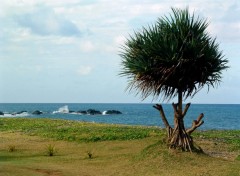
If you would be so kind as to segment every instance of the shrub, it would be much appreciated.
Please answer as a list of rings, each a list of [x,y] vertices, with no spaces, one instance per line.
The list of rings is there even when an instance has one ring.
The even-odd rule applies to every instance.
[[[87,151],[88,158],[91,159],[93,158],[93,153],[91,151]]]
[[[16,150],[16,146],[14,145],[9,145],[8,147],[8,151],[11,152],[17,151]]]
[[[56,145],[49,144],[48,146],[47,144],[46,150],[47,156],[52,156],[56,155],[57,151],[56,147],[54,146]]]

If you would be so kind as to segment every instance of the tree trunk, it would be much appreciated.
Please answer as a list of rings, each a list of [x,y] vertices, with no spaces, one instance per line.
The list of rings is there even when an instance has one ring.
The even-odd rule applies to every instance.
[[[198,119],[193,121],[192,126],[190,129],[186,130],[184,124],[184,118],[190,106],[190,103],[186,104],[184,111],[182,108],[182,93],[183,92],[179,91],[178,96],[178,103],[176,104],[172,103],[172,104],[174,111],[174,126],[173,128],[170,126],[166,117],[163,109],[161,105],[157,104],[153,107],[159,110],[159,111],[165,126],[167,130],[168,136],[168,143],[170,148],[179,148],[183,150],[184,151],[188,151],[192,152],[195,148],[193,144],[193,140],[191,136],[191,133],[197,128],[203,124],[205,122],[202,119],[204,115],[202,113],[198,118]]]
[[[182,111],[182,93],[183,92],[179,91],[178,96],[178,104],[172,104],[174,111],[174,126],[172,134],[168,139],[170,147],[171,148],[179,148],[185,151],[192,151],[193,146],[193,142],[192,139],[188,133],[186,132],[184,124],[184,115]],[[188,110],[188,107],[187,108]],[[186,112],[185,113],[186,115]]]
[[[184,118],[182,114],[182,112],[177,105],[173,104],[174,110],[174,127],[172,130],[172,135],[168,137],[168,141],[170,146],[170,148],[179,148],[185,151],[192,151],[193,145],[193,141],[189,134],[186,132],[184,124]]]

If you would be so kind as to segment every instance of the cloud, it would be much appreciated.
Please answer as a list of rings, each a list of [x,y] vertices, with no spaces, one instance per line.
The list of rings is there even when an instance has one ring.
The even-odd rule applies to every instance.
[[[239,42],[240,40],[240,19],[238,15],[240,8],[240,3],[235,2],[230,5],[229,6],[223,14],[219,21],[218,20],[213,29],[217,32],[216,33],[220,35],[222,40],[228,42]]]
[[[236,75],[239,73],[238,63],[240,32],[240,19],[238,15],[240,9],[239,0],[219,1],[200,0],[202,1],[190,0],[186,1],[180,0],[145,0],[141,1],[137,0],[119,0],[115,1],[105,0],[13,0],[2,0],[0,7],[0,58],[1,62],[0,69],[2,73],[7,79],[3,80],[5,87],[12,87],[6,83],[16,82],[21,78],[28,81],[28,77],[37,78],[44,77],[49,83],[44,85],[48,89],[55,88],[57,94],[62,94],[54,86],[58,85],[62,85],[62,79],[69,81],[69,87],[74,87],[71,82],[75,82],[86,80],[86,89],[90,89],[92,84],[88,85],[90,79],[98,80],[99,76],[112,81],[113,85],[118,85],[120,91],[124,90],[126,83],[125,79],[120,83],[116,76],[119,72],[120,56],[118,55],[121,47],[124,43],[134,31],[155,23],[158,17],[171,14],[171,7],[175,7],[184,8],[188,6],[190,11],[201,17],[208,18],[210,23],[208,30],[211,36],[216,36],[221,48],[229,59],[231,59],[229,76]],[[236,88],[231,79],[227,84]],[[46,101],[51,101],[51,95],[47,95]],[[0,91],[5,93],[9,90],[3,88]],[[238,76],[235,82],[240,82]],[[56,84],[50,83],[54,80]],[[124,99],[118,96],[119,100]],[[30,83],[30,88],[34,90]],[[110,86],[109,89],[115,89]]]
[[[120,35],[122,36],[117,36],[114,40],[115,43],[120,46],[121,45],[123,45],[126,41],[127,40],[124,36]]]
[[[14,20],[22,27],[30,29],[31,32],[38,35],[45,36],[50,35],[71,36],[77,36],[81,34],[81,33],[77,26],[70,20],[66,19],[63,15],[62,13],[62,17],[60,14],[56,14],[51,8],[44,5],[37,5],[34,9],[29,12],[21,13],[21,14],[14,17]]]
[[[77,72],[78,75],[82,76],[89,75],[92,71],[92,67],[90,66],[82,66],[78,68],[76,72]]]
[[[85,52],[90,52],[94,50],[95,48],[94,44],[90,41],[85,41],[80,44],[80,49]]]

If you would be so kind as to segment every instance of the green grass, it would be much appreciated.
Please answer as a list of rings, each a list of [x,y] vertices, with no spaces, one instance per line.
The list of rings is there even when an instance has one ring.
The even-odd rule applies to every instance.
[[[22,132],[29,135],[38,136],[60,140],[82,142],[112,141],[115,140],[128,140],[143,139],[148,137],[155,136],[161,138],[165,136],[165,130],[155,127],[134,126],[120,125],[114,125],[84,122],[65,120],[54,119],[40,118],[36,119],[22,118],[0,118],[0,131],[15,131]],[[210,130],[206,131],[198,131],[193,133],[193,137],[197,139],[205,139],[213,141],[217,143],[218,142],[229,144],[231,150],[235,151],[240,149],[240,130]]]
[[[29,176],[33,175],[40,176],[50,175],[63,176],[88,175],[93,176],[110,175],[143,176],[147,175],[152,176],[172,176],[176,175],[181,176],[240,176],[240,158],[239,137],[240,131],[201,131],[194,133],[194,139],[197,144],[201,146],[205,154],[199,154],[169,150],[164,142],[165,130],[154,127],[143,127],[120,125],[113,125],[89,123],[65,120],[37,119],[15,118],[0,118],[0,176],[14,176],[19,175]],[[9,152],[9,146],[14,146],[14,152]],[[46,154],[48,152],[53,153],[53,156]]]
[[[133,126],[99,124],[83,122],[65,120],[41,119],[36,119],[14,118],[0,118],[0,131],[17,131],[25,133],[29,135],[35,135],[43,137],[51,138],[61,140],[83,142],[109,141],[114,140],[128,140],[141,139],[152,136],[162,136],[164,133],[164,131],[154,127],[150,128]]]
[[[216,143],[220,142],[223,143],[229,144],[229,149],[233,151],[240,150],[240,130],[209,130],[207,131],[203,131],[195,133],[194,134],[193,136],[196,138],[201,139],[206,139],[214,141]]]

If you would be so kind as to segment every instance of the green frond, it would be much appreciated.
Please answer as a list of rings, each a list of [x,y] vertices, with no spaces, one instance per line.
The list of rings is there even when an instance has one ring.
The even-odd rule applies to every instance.
[[[155,25],[148,26],[147,28],[143,28],[141,32],[134,32],[134,35],[130,36],[122,48],[120,56],[122,57],[122,70],[120,75],[125,76],[130,80],[129,83],[128,89],[137,91],[137,94],[141,92],[143,99],[151,95],[157,97],[161,95],[165,98],[170,99],[177,95],[178,91],[181,90],[185,98],[195,95],[203,86],[214,87],[220,83],[222,71],[229,67],[227,65],[228,61],[220,50],[215,38],[211,38],[206,30],[209,24],[206,19],[201,19],[190,14],[188,9],[181,10],[172,8],[172,14],[158,19]]]

